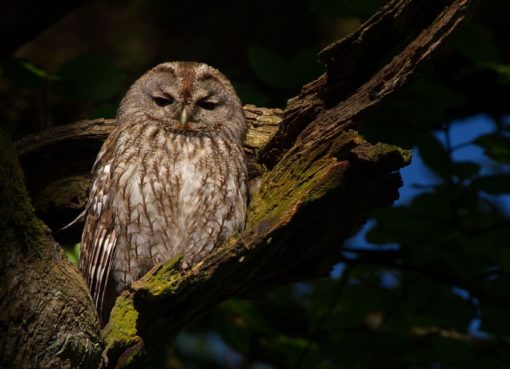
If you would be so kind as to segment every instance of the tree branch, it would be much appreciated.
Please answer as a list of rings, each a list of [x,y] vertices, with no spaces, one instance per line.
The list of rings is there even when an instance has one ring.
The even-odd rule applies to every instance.
[[[339,259],[341,243],[364,222],[368,211],[377,207],[391,205],[397,197],[401,181],[397,171],[410,161],[410,152],[384,144],[371,145],[354,131],[382,101],[400,88],[417,68],[444,40],[463,18],[469,0],[394,0],[350,36],[326,49],[319,55],[328,72],[315,81],[303,87],[300,95],[290,101],[278,126],[280,113],[270,110],[247,107],[249,118],[260,123],[261,139],[249,135],[246,148],[251,158],[253,173],[262,175],[262,185],[251,201],[245,231],[189,269],[182,270],[177,259],[157,266],[118,298],[109,323],[103,331],[110,368],[136,367],[146,356],[145,350],[157,350],[159,344],[172,338],[188,323],[230,297],[256,294],[275,284],[325,276]],[[56,129],[17,144],[27,175],[28,185],[37,205],[37,193],[60,193],[48,187],[70,176],[85,178],[111,121],[90,121]],[[50,177],[46,172],[53,150],[55,157],[67,159]],[[83,192],[83,186],[70,186],[67,180],[67,186]],[[78,127],[88,126],[87,131],[77,132]],[[394,40],[401,40],[397,48]]]
[[[109,359],[122,367],[143,356],[143,346],[151,347],[174,336],[187,323],[229,297],[258,291],[266,286],[298,279],[325,276],[338,258],[338,245],[362,223],[369,209],[390,204],[397,198],[396,188],[400,185],[400,178],[394,172],[409,162],[409,153],[394,147],[380,144],[372,146],[350,129],[359,125],[363,117],[370,109],[405,83],[417,66],[428,57],[463,18],[468,0],[457,0],[442,6],[435,2],[437,13],[429,24],[396,55],[386,66],[376,73],[347,99],[334,105],[328,104],[332,100],[326,76],[304,87],[301,95],[291,101],[284,113],[280,129],[275,137],[262,151],[265,162],[271,170],[263,175],[261,188],[251,202],[245,231],[189,270],[180,270],[175,260],[165,265],[156,267],[121,296],[114,307],[109,325],[104,331]],[[375,19],[392,12],[392,22],[405,24],[406,6],[420,2],[394,1],[361,27],[368,32]],[[340,50],[341,43],[326,51],[331,65],[335,64],[335,49]],[[275,155],[275,141],[279,149]]]
[[[270,168],[276,164],[297,139],[309,135],[321,136],[327,139],[330,135],[335,136],[341,131],[360,127],[374,107],[405,84],[420,64],[424,62],[451,33],[463,19],[471,0],[446,1],[436,0],[393,0],[384,7],[355,32],[343,39],[327,47],[319,53],[319,59],[326,65],[327,73],[303,88],[299,96],[291,100],[284,112],[284,119],[278,132],[261,152],[262,161]]]

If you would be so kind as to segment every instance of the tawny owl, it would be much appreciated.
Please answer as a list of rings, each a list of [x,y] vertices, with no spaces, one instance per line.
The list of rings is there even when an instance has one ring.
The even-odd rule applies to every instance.
[[[85,276],[103,324],[107,321],[116,296],[133,281],[138,279],[157,263],[166,261],[179,254],[186,264],[196,263],[233,234],[241,231],[244,227],[247,203],[247,171],[242,144],[246,129],[246,122],[240,101],[228,79],[215,69],[204,64],[188,62],[172,62],[158,65],[135,82],[122,100],[117,115],[117,126],[107,139],[99,153],[92,171],[93,179],[87,210],[81,246],[80,268]]]

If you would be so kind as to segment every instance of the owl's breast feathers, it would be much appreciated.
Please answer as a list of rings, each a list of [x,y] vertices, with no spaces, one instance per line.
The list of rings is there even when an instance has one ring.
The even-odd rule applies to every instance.
[[[202,259],[231,235],[242,230],[245,222],[247,197],[247,172],[242,143],[247,127],[241,103],[228,79],[217,70],[203,63],[187,62],[169,62],[157,65],[133,83],[122,100],[117,113],[117,126],[104,143],[92,171],[93,181],[86,212],[80,260],[80,268],[85,276],[99,312],[101,321],[106,322],[116,296],[128,285],[141,276],[156,263],[166,261],[179,254],[187,265]]]
[[[143,275],[156,263],[166,261],[179,254],[187,264],[197,262],[232,235],[243,230],[245,221],[247,202],[247,172],[243,149],[240,144],[207,137],[196,137],[170,133],[157,126],[140,124],[136,135],[120,130],[109,137],[98,157],[94,170],[94,177],[82,242],[83,256],[80,266],[87,278],[98,307],[107,304],[104,290],[114,290],[117,294],[129,284]]]

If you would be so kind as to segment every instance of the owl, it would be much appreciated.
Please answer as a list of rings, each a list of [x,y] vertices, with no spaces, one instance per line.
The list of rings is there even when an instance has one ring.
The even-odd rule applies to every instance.
[[[247,205],[247,167],[242,145],[247,126],[241,103],[228,79],[217,70],[207,65],[193,62],[171,62],[158,65],[138,79],[129,89],[122,101],[117,113],[117,125],[102,146],[92,170],[92,184],[85,216],[85,222],[81,244],[80,268],[86,279],[103,326],[107,321],[116,297],[132,282],[138,279],[157,263],[164,262],[179,255],[184,265],[191,265],[201,260],[230,236],[243,230]]]

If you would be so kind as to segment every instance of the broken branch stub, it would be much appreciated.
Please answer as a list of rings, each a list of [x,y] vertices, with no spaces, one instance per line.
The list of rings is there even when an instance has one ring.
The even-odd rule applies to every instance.
[[[325,276],[340,257],[340,246],[365,220],[369,210],[382,206],[390,206],[397,197],[401,182],[398,170],[410,162],[410,153],[395,146],[368,143],[355,131],[385,99],[399,89],[430,54],[434,52],[464,17],[469,0],[393,0],[347,38],[326,48],[320,55],[328,72],[303,88],[299,96],[292,98],[284,112],[264,108],[244,107],[253,129],[258,129],[259,135],[249,132],[245,147],[254,168],[253,173],[262,175],[262,185],[251,201],[245,231],[231,239],[201,262],[183,271],[176,260],[157,266],[118,298],[109,323],[103,332],[106,345],[105,351],[111,367],[134,367],[145,355],[145,350],[157,349],[159,343],[175,336],[186,324],[232,296],[254,295],[276,284]],[[26,170],[35,163],[33,154],[45,147],[26,140],[17,147],[33,147],[21,153]],[[67,140],[77,142],[72,135],[66,139],[63,134],[61,142],[53,138],[48,145],[55,148]],[[98,145],[105,137],[90,139]]]
[[[330,105],[328,80],[334,80],[333,69],[328,68],[328,75],[304,87],[301,95],[291,100],[283,116],[279,131],[261,151],[261,160],[271,170],[263,174],[262,186],[251,202],[246,231],[187,272],[174,269],[165,278],[169,283],[154,295],[152,283],[160,278],[163,268],[143,280],[121,298],[131,302],[138,313],[139,330],[135,331],[147,345],[175,335],[185,324],[218,303],[232,296],[252,293],[278,283],[326,275],[339,256],[341,243],[363,222],[368,211],[376,207],[390,205],[398,196],[397,190],[401,183],[397,170],[409,162],[410,152],[384,144],[371,145],[351,129],[358,126],[373,108],[405,83],[413,72],[455,28],[463,17],[469,1],[460,0],[444,3],[434,2],[434,14],[416,31],[416,25],[412,26],[415,36],[392,58],[382,58],[391,61],[356,86],[351,85],[353,93],[343,101]],[[415,14],[405,7],[424,3],[419,1],[393,1],[374,17],[408,28],[412,23],[404,18]],[[332,47],[321,55],[336,63],[334,52],[342,47]],[[372,19],[363,26],[359,34],[370,30],[379,21]],[[113,317],[110,324],[114,326],[120,323]]]

